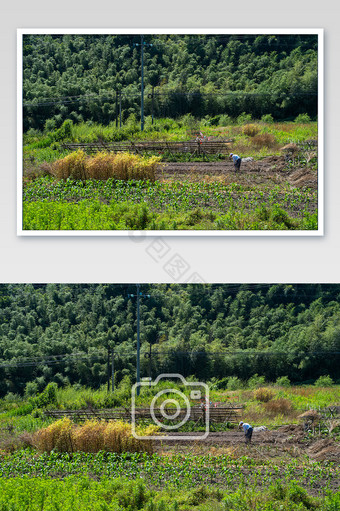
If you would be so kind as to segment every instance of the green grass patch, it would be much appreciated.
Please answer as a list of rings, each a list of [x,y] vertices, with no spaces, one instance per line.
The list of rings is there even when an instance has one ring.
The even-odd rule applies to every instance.
[[[339,476],[339,467],[333,464],[313,463],[299,459],[275,460],[264,457],[258,459],[247,456],[173,454],[166,456],[158,454],[148,455],[144,453],[75,453],[71,454],[55,452],[39,455],[26,450],[9,455],[2,456],[0,468],[0,505],[10,502],[14,495],[18,500],[28,492],[31,496],[31,503],[36,504],[34,499],[39,493],[38,488],[44,488],[45,496],[58,497],[56,501],[63,502],[63,510],[73,492],[73,509],[84,509],[78,506],[77,496],[80,492],[84,504],[90,496],[96,495],[96,501],[100,502],[103,490],[110,504],[117,504],[116,500],[125,498],[127,509],[145,509],[158,509],[148,507],[151,501],[156,502],[162,498],[167,500],[168,505],[177,500],[178,509],[188,510],[213,501],[221,503],[223,509],[250,509],[245,504],[251,502],[260,504],[252,509],[328,509],[322,506],[329,502],[335,503],[339,502],[339,494],[335,490]],[[18,509],[49,509],[47,500],[43,507],[38,500],[41,507],[18,507]],[[137,508],[133,507],[136,494],[144,496]],[[279,502],[284,507],[259,507]],[[19,501],[20,505],[24,506],[25,500]],[[118,504],[123,505],[122,499]]]
[[[165,213],[157,213],[145,204],[141,205],[126,202],[118,204],[112,202],[109,206],[98,201],[81,201],[77,204],[50,202],[39,202],[23,203],[23,230],[30,230],[126,230],[297,230],[317,229],[317,214],[311,215],[307,213],[303,219],[297,219],[290,217],[288,213],[276,206],[271,209],[261,207],[250,213],[242,211],[229,210],[226,214],[207,211],[197,208],[186,213],[169,208]]]
[[[12,479],[0,481],[0,510],[5,511],[53,511],[72,511],[76,509],[80,511],[187,511],[191,510],[202,511],[218,511],[252,509],[256,511],[278,511],[284,509],[288,511],[315,509],[322,511],[336,511],[340,505],[340,492],[321,498],[312,497],[302,488],[294,482],[284,486],[278,483],[272,484],[267,493],[262,493],[253,489],[242,487],[233,492],[217,490],[211,487],[202,486],[194,489],[186,490],[171,489],[161,490],[150,489],[144,481],[129,481],[125,479],[111,479],[103,478],[99,481],[94,481],[87,477],[70,477],[63,481],[57,479],[17,477]]]
[[[278,153],[280,147],[292,142],[296,143],[318,138],[318,129],[317,122],[299,123],[292,122],[274,123],[265,123],[261,121],[255,121],[251,123],[257,128],[257,136],[266,135],[271,135],[275,143],[267,145],[265,139],[262,144],[243,133],[243,126],[231,123],[226,126],[210,126],[206,121],[196,122],[195,131],[190,126],[185,119],[156,119],[154,125],[147,117],[144,130],[140,132],[140,126],[134,123],[126,124],[121,128],[117,128],[114,123],[103,125],[93,122],[69,124],[67,130],[60,129],[52,131],[36,132],[31,131],[23,135],[23,156],[27,166],[34,163],[39,164],[45,161],[50,163],[66,156],[70,151],[62,149],[62,143],[66,142],[81,143],[91,143],[101,141],[108,143],[113,142],[136,140],[140,141],[149,140],[183,141],[195,138],[194,133],[202,133],[207,139],[211,138],[232,139],[232,148],[235,153],[239,151],[243,157],[252,156],[256,159]],[[181,161],[186,161],[187,156],[183,156]]]
[[[25,183],[23,194],[23,229],[28,230],[172,230],[194,229],[199,230],[282,230],[296,229],[309,230],[317,229],[317,214],[313,212],[313,205],[316,201],[316,194],[307,189],[303,191],[289,187],[283,189],[277,185],[271,188],[247,187],[237,184],[226,185],[220,182],[193,182],[187,181],[166,183],[134,180],[122,181],[112,179],[102,180],[75,181],[70,179],[57,181],[50,177],[43,177]]]

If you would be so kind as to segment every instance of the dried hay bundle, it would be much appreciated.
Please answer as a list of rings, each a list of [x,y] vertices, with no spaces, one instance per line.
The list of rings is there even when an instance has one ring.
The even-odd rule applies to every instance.
[[[296,434],[303,433],[303,427],[300,425],[292,424],[288,424],[290,425],[285,425],[278,428],[277,431],[281,432],[279,433],[283,433]]]
[[[331,461],[338,461],[340,458],[340,448],[331,438],[327,438],[318,441],[313,444],[308,448],[308,452],[309,456],[317,461],[322,461],[326,460]]]
[[[291,153],[295,154],[299,151],[299,147],[294,143],[290,143],[281,148],[280,151],[287,153]]]
[[[114,176],[114,161],[115,157],[112,153],[102,152],[98,152],[94,157],[88,158],[87,163],[87,173],[88,177],[92,179],[102,180],[106,180]]]
[[[83,150],[78,150],[55,162],[51,166],[51,173],[58,179],[65,179],[81,180],[85,181],[89,179],[106,180],[110,178],[121,180],[144,180],[155,181],[156,177],[156,170],[161,158],[157,156],[147,157],[143,157],[125,152],[121,152],[116,154],[105,152],[100,152],[92,157],[86,155]]]
[[[73,432],[73,446],[75,451],[92,452],[97,452],[104,449],[104,434],[106,426],[105,422],[101,422],[94,420],[90,420],[85,422],[85,424],[80,427],[75,428]]]
[[[313,420],[313,422],[319,421],[321,417],[319,413],[315,410],[311,410],[313,409],[309,410],[308,410],[302,414],[299,415],[298,418],[301,419]]]
[[[33,437],[33,444],[39,451],[50,452],[53,450],[57,450],[60,452],[73,452],[72,433],[74,426],[70,419],[64,417],[64,418],[55,422],[46,428],[43,428],[36,432]]]
[[[270,389],[261,387],[254,391],[254,398],[259,401],[265,403],[266,403],[273,399],[274,395],[273,391]]]
[[[59,179],[63,179],[65,180],[69,178],[76,180],[86,180],[87,176],[86,173],[87,161],[87,157],[83,150],[79,150],[72,153],[61,159],[54,162],[51,167],[51,171],[53,175]]]
[[[152,453],[153,449],[152,440],[135,438],[132,434],[132,428],[131,424],[120,421],[107,422],[95,420],[90,420],[81,425],[76,425],[68,418],[64,418],[55,422],[46,428],[43,428],[34,434],[32,442],[34,446],[41,451],[50,452],[54,450],[61,452],[73,452],[77,451],[88,452],[98,452],[102,450],[119,453],[126,452],[145,452]],[[138,436],[152,436],[156,434],[159,428],[153,425],[145,428],[137,428]]]
[[[279,414],[286,415],[291,415],[293,410],[291,402],[287,399],[281,398],[278,399],[274,399],[264,404],[266,411],[271,415],[275,416]]]
[[[276,143],[275,136],[269,133],[264,133],[259,135],[254,136],[252,141],[253,143],[257,148],[266,147],[268,148],[275,147]]]
[[[104,435],[104,441],[105,449],[112,452],[133,452],[138,451],[138,440],[132,436],[132,430],[131,425],[122,421],[116,421],[107,425]]]
[[[260,129],[257,125],[253,124],[246,124],[242,129],[242,133],[247,136],[251,137],[255,137],[258,133],[260,130]]]

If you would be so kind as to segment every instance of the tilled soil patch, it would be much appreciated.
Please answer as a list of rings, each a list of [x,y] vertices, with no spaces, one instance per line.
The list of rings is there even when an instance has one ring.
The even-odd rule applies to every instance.
[[[328,438],[325,439],[322,439],[312,444],[307,450],[309,457],[317,461],[325,461],[340,462],[340,444],[333,441],[335,440]]]
[[[179,180],[194,180],[214,178],[225,178],[226,184],[230,182],[242,184],[266,185],[270,183],[273,185],[282,183],[288,183],[293,187],[316,190],[318,185],[318,179],[317,172],[305,167],[288,167],[286,162],[283,156],[270,156],[262,160],[243,163],[239,172],[235,172],[233,163],[229,161],[213,162],[178,162],[164,163],[159,166],[157,172],[157,179],[164,180],[168,180],[172,179]]]
[[[190,452],[194,450],[196,454],[211,452],[215,450],[228,449],[250,449],[252,455],[256,455],[257,449],[261,449],[265,448],[268,457],[277,456],[281,453],[290,453],[290,455],[296,455],[293,453],[303,453],[308,456],[311,460],[322,461],[332,461],[340,464],[340,445],[331,438],[316,440],[306,441],[305,434],[302,425],[287,425],[279,428],[273,431],[269,430],[253,433],[251,446],[246,446],[244,434],[240,431],[211,432],[206,439],[201,439],[192,440],[193,433],[168,433],[172,440],[164,440],[160,439],[154,440],[154,447],[156,451],[169,452]],[[177,436],[187,436],[189,440],[183,439],[178,439]]]

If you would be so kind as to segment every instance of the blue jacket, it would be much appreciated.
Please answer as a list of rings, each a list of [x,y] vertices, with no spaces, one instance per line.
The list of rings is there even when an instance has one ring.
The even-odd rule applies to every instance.
[[[241,158],[237,155],[233,154],[232,158],[234,163],[235,163],[239,160],[241,160]]]

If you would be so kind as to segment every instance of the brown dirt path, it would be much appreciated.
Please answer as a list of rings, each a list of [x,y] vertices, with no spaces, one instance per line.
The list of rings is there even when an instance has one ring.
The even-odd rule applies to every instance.
[[[318,177],[316,172],[307,167],[288,167],[283,156],[271,156],[261,160],[243,163],[239,173],[235,173],[233,163],[229,161],[222,162],[178,162],[164,163],[158,167],[157,174],[157,179],[167,181],[175,179],[178,180],[191,180],[196,181],[214,179],[225,182],[225,184],[234,183],[245,185],[257,185],[274,186],[280,184],[287,184],[297,188],[309,188],[312,190],[317,190],[318,184]]]
[[[337,465],[340,465],[340,444],[332,439],[328,438],[321,439],[317,437],[314,439],[306,440],[301,424],[282,427],[272,431],[268,430],[263,432],[253,433],[251,446],[246,446],[243,432],[239,431],[211,432],[206,439],[198,440],[176,440],[179,435],[184,436],[190,436],[194,433],[168,433],[174,440],[162,441],[161,439],[153,441],[154,447],[156,451],[165,453],[178,452],[191,452],[195,454],[201,454],[231,452],[241,455],[246,454],[250,448],[251,454],[257,458],[287,457],[308,456],[310,460],[321,461],[331,461]]]

